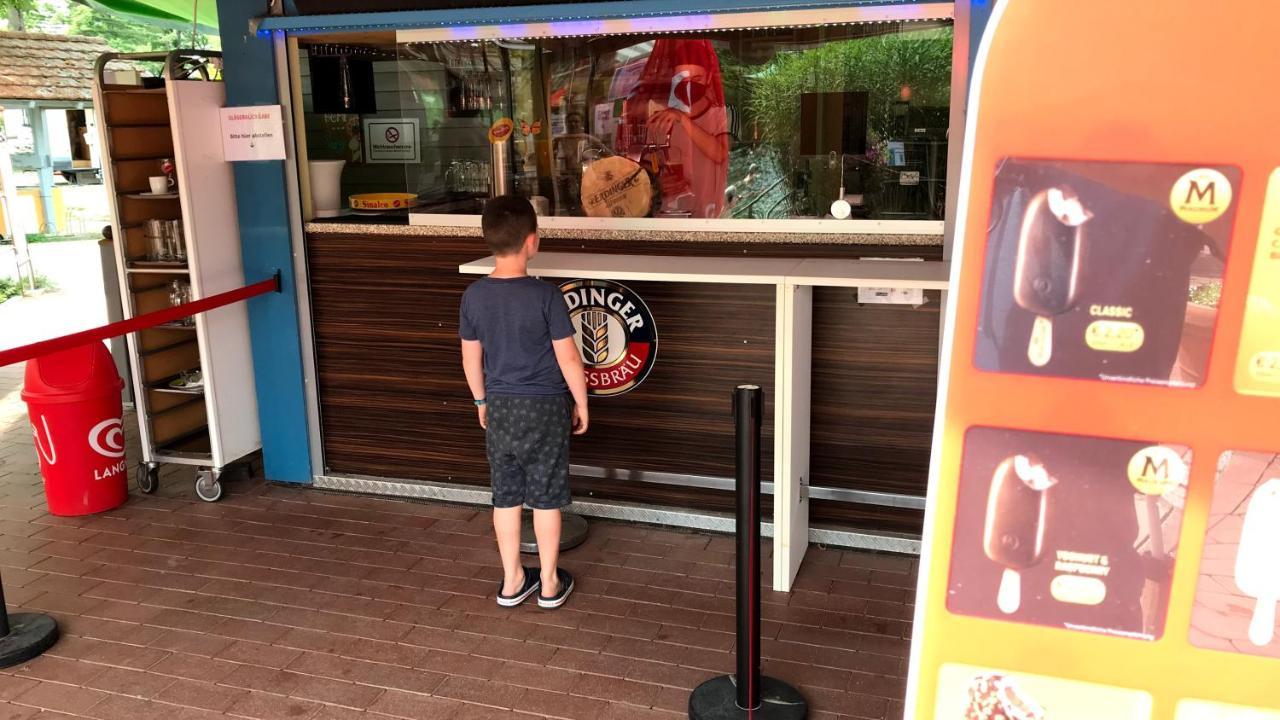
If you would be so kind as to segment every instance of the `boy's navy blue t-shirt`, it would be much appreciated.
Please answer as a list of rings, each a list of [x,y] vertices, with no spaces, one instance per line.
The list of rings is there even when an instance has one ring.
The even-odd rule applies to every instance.
[[[550,396],[567,394],[568,388],[555,356],[551,342],[572,336],[574,331],[562,293],[554,286],[532,277],[506,278],[485,277],[471,284],[463,294],[460,309],[459,335],[464,340],[482,342],[486,394],[494,395]]]

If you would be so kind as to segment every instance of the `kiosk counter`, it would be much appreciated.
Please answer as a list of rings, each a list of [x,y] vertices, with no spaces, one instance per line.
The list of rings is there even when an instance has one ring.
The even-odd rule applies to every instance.
[[[458,307],[463,289],[492,266],[478,223],[485,200],[508,193],[528,198],[540,215],[541,250],[530,271],[565,292],[593,392],[591,430],[571,448],[575,509],[582,514],[719,530],[733,527],[731,389],[753,383],[765,389],[765,512],[774,518],[774,587],[787,590],[809,541],[918,552],[934,410],[940,324],[947,274],[943,261],[953,48],[951,3],[699,15],[657,28],[650,19],[296,35],[290,41],[292,115],[298,138],[309,336],[314,359],[320,487],[483,503],[489,467],[459,360]]]

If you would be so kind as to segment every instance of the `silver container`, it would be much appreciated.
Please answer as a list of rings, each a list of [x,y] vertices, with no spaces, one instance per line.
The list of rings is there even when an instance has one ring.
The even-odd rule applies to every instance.
[[[491,197],[498,197],[511,194],[513,187],[513,181],[511,165],[511,140],[491,144]]]

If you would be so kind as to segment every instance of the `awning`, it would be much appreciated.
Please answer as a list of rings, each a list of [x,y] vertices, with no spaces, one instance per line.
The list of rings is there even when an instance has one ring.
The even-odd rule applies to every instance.
[[[218,20],[215,0],[75,0],[82,4],[152,25],[190,30],[192,23],[192,14],[194,9],[199,31],[209,34],[218,34]]]

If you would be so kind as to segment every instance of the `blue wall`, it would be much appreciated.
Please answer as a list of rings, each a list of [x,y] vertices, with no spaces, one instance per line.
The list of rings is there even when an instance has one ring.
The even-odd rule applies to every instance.
[[[248,300],[248,310],[266,476],[273,481],[312,482],[295,279],[286,196],[285,161],[237,162],[234,168],[245,278],[250,282],[268,278],[279,269],[283,291]],[[227,106],[269,105],[278,103],[275,67],[270,38],[249,33],[249,19],[266,13],[264,0],[218,0],[218,12],[224,59]]]

